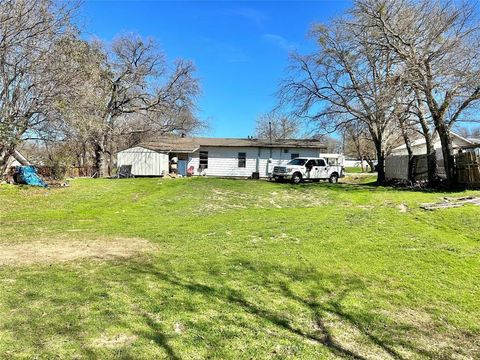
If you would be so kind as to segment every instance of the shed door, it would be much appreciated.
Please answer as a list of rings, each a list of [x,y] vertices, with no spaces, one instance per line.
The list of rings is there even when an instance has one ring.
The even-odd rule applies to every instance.
[[[178,160],[178,174],[183,175],[181,176],[186,176],[187,174],[187,160]]]

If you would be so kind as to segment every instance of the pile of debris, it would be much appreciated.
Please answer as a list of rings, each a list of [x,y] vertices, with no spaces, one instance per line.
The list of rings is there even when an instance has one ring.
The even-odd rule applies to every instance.
[[[16,184],[22,184],[26,185],[44,187],[48,187],[47,183],[38,175],[35,167],[31,165],[26,166],[15,166],[7,176],[12,180],[9,182]]]
[[[472,204],[480,207],[480,197],[467,196],[465,197],[456,198],[448,197],[443,197],[443,201],[435,203],[427,203],[420,206],[422,209],[431,211],[439,209],[450,208],[454,208],[461,207],[468,204]]]

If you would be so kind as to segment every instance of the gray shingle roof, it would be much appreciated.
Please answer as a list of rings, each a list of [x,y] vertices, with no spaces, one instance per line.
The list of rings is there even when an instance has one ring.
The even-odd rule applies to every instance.
[[[326,149],[325,145],[319,141],[310,139],[295,139],[275,140],[270,144],[269,140],[259,139],[225,138],[187,137],[163,137],[155,140],[142,143],[137,145],[156,151],[193,152],[202,146],[205,147],[256,147],[279,148],[303,148]]]

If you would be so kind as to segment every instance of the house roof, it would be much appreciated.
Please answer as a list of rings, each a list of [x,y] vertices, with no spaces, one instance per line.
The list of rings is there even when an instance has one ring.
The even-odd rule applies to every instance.
[[[473,143],[471,144],[480,144],[480,138],[472,138],[468,137],[470,138],[465,138],[469,141]]]
[[[310,139],[296,139],[274,140],[271,144],[268,140],[258,139],[226,138],[183,137],[164,137],[162,138],[158,138],[153,141],[144,142],[138,145],[145,148],[156,151],[183,152],[193,152],[197,150],[201,147],[255,147],[278,148],[303,148],[326,149],[325,145],[319,141]]]
[[[17,150],[15,150],[11,157],[10,161],[13,163],[15,161],[17,161],[20,165],[25,166],[30,165],[30,163],[25,156],[24,156]]]
[[[472,145],[478,143],[480,143],[479,139],[467,139],[452,131],[450,133],[452,137],[452,138],[456,138],[466,143],[468,145],[466,146]],[[424,137],[423,136],[415,139],[411,141],[411,146],[414,147],[418,146],[425,145],[426,142]],[[393,152],[401,150],[406,149],[406,145],[402,144],[392,150]],[[438,139],[438,135],[435,131],[434,137],[435,141]],[[457,148],[460,147],[464,147],[462,146],[453,146]]]

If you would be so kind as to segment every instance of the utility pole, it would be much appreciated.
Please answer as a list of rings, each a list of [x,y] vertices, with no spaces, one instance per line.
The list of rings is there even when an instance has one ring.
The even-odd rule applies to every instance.
[[[270,120],[269,122],[269,133],[270,145],[272,145],[272,124]]]
[[[272,125],[270,120],[269,122],[269,131],[270,147],[269,151],[270,155],[267,163],[267,173],[270,173],[270,164],[272,160]]]

